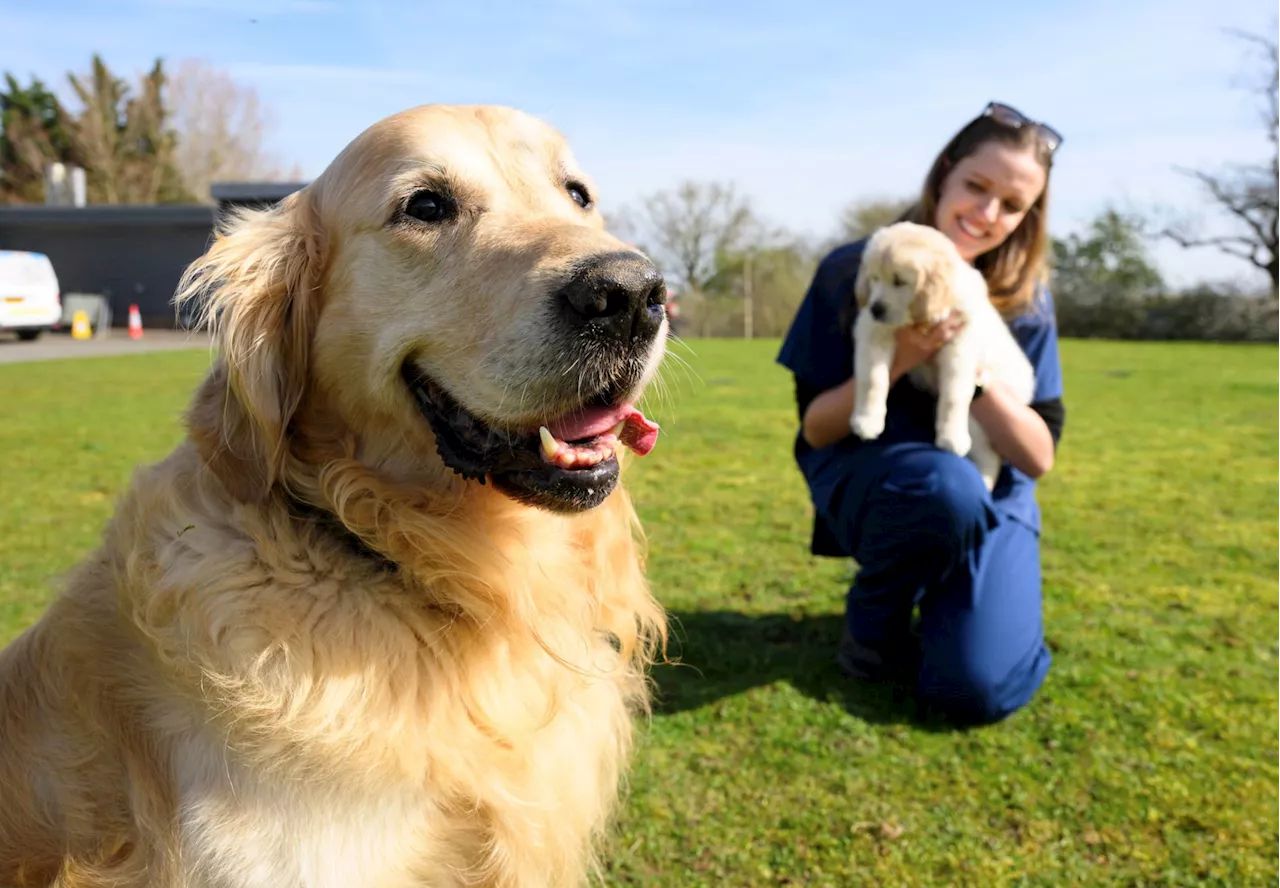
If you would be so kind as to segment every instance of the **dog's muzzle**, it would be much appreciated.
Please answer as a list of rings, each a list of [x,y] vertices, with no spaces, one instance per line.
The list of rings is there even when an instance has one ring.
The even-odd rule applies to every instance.
[[[648,344],[658,333],[664,320],[667,289],[663,276],[650,260],[635,252],[620,251],[596,256],[579,265],[556,295],[567,321],[580,331],[597,340],[608,340],[632,346]]]

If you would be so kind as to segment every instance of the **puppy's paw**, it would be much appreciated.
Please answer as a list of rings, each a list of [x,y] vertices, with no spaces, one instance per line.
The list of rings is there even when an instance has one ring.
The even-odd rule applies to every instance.
[[[972,447],[972,439],[967,429],[955,429],[953,430],[942,430],[937,435],[935,443],[940,449],[954,453],[960,456],[966,456]]]
[[[881,414],[855,412],[851,418],[850,425],[852,432],[862,440],[874,440],[883,432],[885,423],[885,416]]]
[[[985,487],[990,492],[994,490],[998,477],[998,470],[982,470],[981,473]]]
[[[978,469],[988,490],[993,490],[1002,468],[1002,459],[988,446],[979,446],[975,445],[968,456],[974,463]]]

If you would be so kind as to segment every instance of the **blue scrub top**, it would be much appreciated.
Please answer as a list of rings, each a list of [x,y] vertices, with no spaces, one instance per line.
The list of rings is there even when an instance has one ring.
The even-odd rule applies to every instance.
[[[834,388],[853,376],[853,342],[850,333],[857,310],[851,294],[866,243],[865,239],[837,248],[823,259],[785,338],[777,361],[792,372],[798,382],[819,391]],[[811,448],[797,431],[795,459],[809,487],[817,515],[812,549],[815,554],[848,557],[847,543],[836,539],[825,526],[824,515],[833,514],[838,506],[836,499],[849,472],[850,455],[864,443],[851,434],[822,449]],[[1033,365],[1036,374],[1035,403],[1063,397],[1063,384],[1053,303],[1049,290],[1041,288],[1034,303],[1021,315],[1009,322],[1009,327]],[[936,396],[919,389],[905,375],[889,392],[885,430],[877,442],[918,441],[933,442],[935,433]],[[1040,532],[1040,514],[1033,478],[1005,463],[992,494],[996,510]]]

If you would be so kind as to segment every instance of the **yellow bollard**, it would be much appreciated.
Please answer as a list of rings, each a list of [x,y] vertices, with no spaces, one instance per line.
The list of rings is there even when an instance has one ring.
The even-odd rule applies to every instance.
[[[73,340],[87,340],[92,338],[92,332],[87,313],[83,310],[78,310],[73,314],[72,333]]]

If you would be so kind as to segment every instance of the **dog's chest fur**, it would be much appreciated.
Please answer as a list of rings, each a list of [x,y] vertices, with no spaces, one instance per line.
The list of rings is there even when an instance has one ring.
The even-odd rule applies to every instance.
[[[267,778],[226,761],[226,754],[208,737],[197,738],[178,751],[174,766],[184,781],[179,790],[183,805],[179,823],[181,866],[190,876],[193,888],[271,888],[284,884],[324,888],[357,885],[401,886],[439,884],[416,876],[409,864],[421,858],[429,831],[430,810],[419,793],[407,792],[361,793],[336,787]],[[215,768],[220,759],[225,768],[219,775]]]
[[[315,758],[274,739],[245,762],[236,755],[237,738],[207,729],[176,746],[172,766],[179,777],[180,841],[184,866],[197,876],[195,884],[212,888],[290,884],[319,888],[369,884],[381,886],[571,886],[585,863],[589,842],[609,810],[615,780],[613,758],[625,740],[613,733],[626,731],[621,693],[599,686],[563,701],[569,710],[510,746],[476,725],[467,712],[437,711],[431,719],[406,713],[407,724],[396,737],[374,738],[343,763]]]
[[[275,515],[272,544],[261,544],[268,522],[247,529],[207,520],[153,548],[154,558],[132,585],[150,597],[142,611],[165,618],[142,629],[188,673],[178,676],[176,698],[154,701],[155,722],[166,721],[168,760],[176,782],[179,858],[198,886],[442,886],[554,886],[579,884],[593,843],[611,811],[631,732],[629,705],[643,693],[640,678],[590,622],[551,614],[530,631],[503,623],[513,616],[495,611],[488,626],[459,611],[423,605],[422,590],[311,527],[290,538]],[[562,539],[563,552],[536,545],[562,569],[574,546]],[[579,580],[561,569],[553,574],[561,586]],[[589,600],[585,588],[567,598]]]

